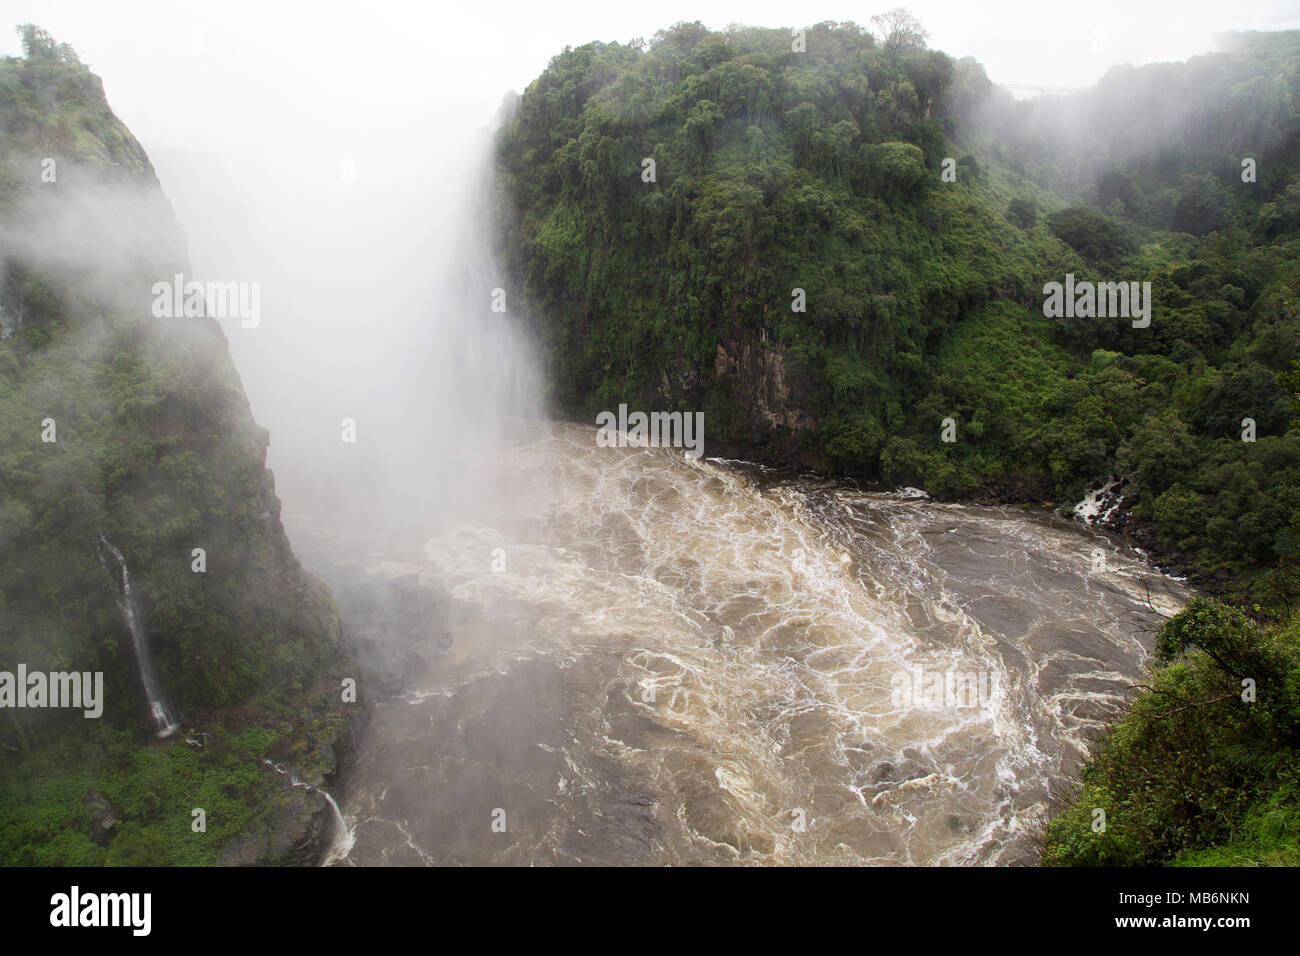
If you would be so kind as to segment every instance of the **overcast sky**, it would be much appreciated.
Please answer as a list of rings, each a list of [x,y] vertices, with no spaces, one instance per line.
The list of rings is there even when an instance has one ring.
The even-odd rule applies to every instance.
[[[147,146],[205,144],[282,121],[286,112],[321,122],[337,110],[370,112],[378,132],[388,118],[372,98],[384,92],[413,112],[412,122],[438,115],[436,99],[451,97],[472,112],[490,113],[506,89],[522,89],[564,45],[645,37],[678,20],[699,19],[715,29],[737,22],[768,26],[802,26],[823,20],[854,20],[865,25],[893,0],[872,5],[842,0],[657,0],[647,3],[600,0],[483,0],[469,4],[429,3],[230,0],[209,4],[155,0],[6,0],[7,24],[34,21],[74,47],[104,79],[111,103]],[[1224,30],[1300,28],[1300,0],[1091,0],[1087,2],[915,0],[907,5],[931,31],[931,45],[955,56],[975,55],[997,83],[1070,88],[1092,82],[1113,64],[1183,58],[1211,48],[1213,34]],[[0,51],[17,54],[17,39],[9,25],[0,38]]]

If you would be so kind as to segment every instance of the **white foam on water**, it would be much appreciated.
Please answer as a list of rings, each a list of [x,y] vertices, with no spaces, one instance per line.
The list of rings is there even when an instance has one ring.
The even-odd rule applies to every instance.
[[[651,863],[1031,863],[1031,829],[1056,786],[1073,772],[1106,717],[1120,713],[1127,684],[1138,679],[1145,661],[1145,590],[1160,594],[1158,607],[1177,607],[1186,593],[1114,548],[1107,575],[1091,575],[1088,560],[1096,540],[1083,528],[1019,510],[941,504],[913,494],[863,492],[816,479],[782,480],[717,461],[684,459],[669,449],[597,449],[592,428],[555,423],[503,464],[500,481],[517,474],[515,514],[453,528],[427,542],[422,580],[449,595],[454,613],[490,623],[455,643],[446,673],[421,694],[452,686],[462,692],[540,660],[584,676],[545,704],[563,715],[569,735],[549,818],[538,827],[533,853],[552,860],[576,810],[608,789],[609,766],[653,794]],[[899,707],[893,695],[897,676],[925,672],[981,675],[988,694],[977,706]],[[386,781],[354,783],[368,807]],[[488,556],[499,546],[507,553],[507,572],[493,573]],[[790,825],[798,811],[807,821],[802,831]],[[495,859],[486,834],[482,858]]]

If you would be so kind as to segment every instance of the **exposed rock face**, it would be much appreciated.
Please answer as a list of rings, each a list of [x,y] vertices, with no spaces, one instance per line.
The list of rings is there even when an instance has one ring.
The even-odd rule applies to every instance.
[[[91,789],[83,799],[83,804],[91,813],[90,839],[100,846],[107,846],[113,837],[121,813],[120,808],[114,807],[106,796],[99,791]]]
[[[807,437],[817,431],[818,425],[814,415],[793,400],[786,350],[780,345],[769,345],[764,338],[757,341],[738,339],[717,346],[713,367],[713,389],[727,397],[722,406],[712,406],[713,414],[706,413],[710,431],[706,433],[706,455],[713,457],[733,457],[750,458],[777,466],[804,468],[816,465],[816,459],[809,455]]]
[[[320,794],[294,789],[286,798],[284,804],[265,829],[239,837],[223,850],[219,861],[221,866],[313,865],[320,854],[320,842],[327,824],[328,810],[326,802]]]
[[[809,413],[786,403],[792,397],[786,379],[784,356],[785,350],[781,347],[764,348],[742,343],[733,346],[731,352],[719,344],[715,364],[715,372],[718,377],[733,376],[739,378],[738,389],[748,400],[743,406],[753,410],[754,424],[763,424],[772,429],[784,428],[793,431],[814,427]]]

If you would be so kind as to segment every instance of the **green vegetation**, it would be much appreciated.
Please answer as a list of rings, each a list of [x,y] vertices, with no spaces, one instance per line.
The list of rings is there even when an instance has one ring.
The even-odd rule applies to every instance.
[[[219,861],[222,849],[239,837],[275,825],[277,815],[291,808],[302,792],[288,787],[262,760],[301,757],[315,773],[331,772],[334,767],[311,763],[312,755],[294,745],[285,725],[262,713],[251,720],[247,714],[213,725],[206,746],[141,746],[135,735],[100,722],[89,723],[84,734],[63,734],[16,766],[0,788],[0,860],[6,865],[210,865]],[[314,724],[315,733],[329,733],[337,713]],[[113,814],[108,830],[94,816],[101,806]],[[204,830],[194,830],[193,808],[204,810]]]
[[[1198,601],[1163,628],[1152,680],[1088,766],[1082,792],[1049,826],[1045,862],[1094,864],[1296,862],[1297,605],[1300,595],[1300,155],[1300,32],[1238,35],[1225,51],[1182,63],[1114,69],[1090,92],[1023,103],[992,86],[980,65],[926,49],[924,30],[899,11],[879,21],[881,42],[855,24],[823,23],[804,31],[804,51],[788,31],[678,23],[646,44],[592,43],[562,52],[520,98],[497,138],[498,238],[505,269],[547,359],[549,398],[556,412],[585,420],[622,402],[647,410],[704,410],[709,454],[735,455],[926,488],[936,496],[1070,503],[1112,475],[1127,480],[1114,524],[1206,589],[1251,611]],[[1043,286],[1070,273],[1079,281],[1151,283],[1151,326],[1135,329],[1126,317],[1045,319]],[[1241,678],[1257,681],[1257,700],[1242,701]],[[1106,832],[1092,831],[1094,808],[1107,811]],[[958,441],[940,441],[947,418],[956,421]]]
[[[1085,768],[1083,790],[1047,827],[1044,864],[1149,865],[1172,861],[1182,865],[1300,865],[1300,617],[1286,627],[1264,627],[1239,610],[1199,597],[1162,627],[1157,644],[1157,664],[1150,687],[1143,691]],[[1106,811],[1104,832],[1092,829],[1097,808]]]
[[[108,108],[99,80],[45,33],[20,27],[26,58],[0,60],[0,671],[103,671],[105,707],[101,720],[85,720],[80,710],[6,708],[0,712],[0,863],[210,863],[234,836],[272,827],[294,793],[260,759],[291,760],[303,776],[333,772],[329,744],[347,731],[337,682],[343,671],[337,614],[325,586],[305,573],[289,549],[265,456],[268,435],[254,423],[220,329],[212,318],[157,320],[150,313],[152,283],[188,269],[177,227],[142,148]],[[186,734],[156,742],[114,576],[100,563],[95,544],[102,535],[125,556],[166,699],[183,716]],[[114,807],[115,826],[95,832],[86,801],[92,790]],[[206,834],[190,830],[195,806],[208,813]],[[192,570],[193,548],[206,551],[206,572]]]

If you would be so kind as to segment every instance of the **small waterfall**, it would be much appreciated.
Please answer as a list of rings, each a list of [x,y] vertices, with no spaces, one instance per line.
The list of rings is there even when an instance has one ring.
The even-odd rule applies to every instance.
[[[180,729],[179,723],[175,720],[163,699],[153,667],[146,633],[135,603],[128,569],[121,552],[101,535],[98,542],[104,547],[97,550],[100,561],[108,569],[103,550],[109,551],[116,562],[121,579],[121,591],[117,601],[131,633],[142,681],[154,724],[157,738],[165,738]]]
[[[307,784],[299,779],[282,766],[264,758],[261,762],[275,770],[278,774],[288,776],[292,786],[311,792],[316,792],[325,798],[333,813],[336,831],[328,849],[322,857],[320,865],[325,866],[345,857],[352,848],[354,841],[354,834],[348,827],[337,803],[330,793],[322,788]]]
[[[326,790],[315,788],[327,800],[334,814],[337,831],[329,849],[322,859],[321,866],[327,866],[346,857],[352,848],[354,841],[354,834],[347,826],[340,809],[333,797]]]
[[[3,301],[0,301],[0,342],[10,338],[18,328],[21,321],[21,315],[11,318],[5,309]]]

